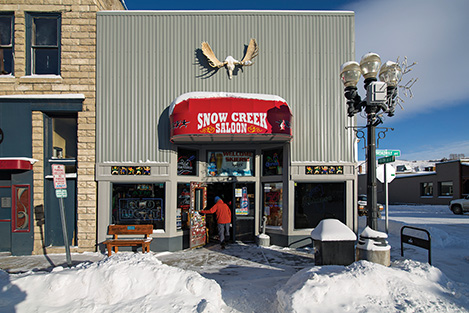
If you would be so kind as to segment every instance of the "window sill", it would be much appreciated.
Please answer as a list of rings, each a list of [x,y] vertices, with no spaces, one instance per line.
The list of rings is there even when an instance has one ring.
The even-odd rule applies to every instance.
[[[24,76],[20,77],[20,82],[26,82],[30,83],[31,82],[50,83],[62,83],[63,78],[59,75],[27,75],[29,76]]]
[[[15,77],[11,74],[7,74],[9,75],[0,75],[0,83],[14,83],[15,81]]]

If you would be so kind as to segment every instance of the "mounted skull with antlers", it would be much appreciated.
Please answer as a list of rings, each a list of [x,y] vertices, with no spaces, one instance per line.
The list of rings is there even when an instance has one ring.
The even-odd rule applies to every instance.
[[[213,51],[210,46],[207,42],[202,42],[202,50],[203,54],[207,57],[209,65],[214,68],[220,68],[226,65],[229,75],[229,79],[232,79],[232,75],[234,70],[236,66],[249,66],[253,64],[252,59],[258,55],[259,48],[257,44],[255,39],[251,39],[245,54],[244,58],[240,61],[236,60],[231,56],[227,56],[224,62],[219,61],[216,57]]]

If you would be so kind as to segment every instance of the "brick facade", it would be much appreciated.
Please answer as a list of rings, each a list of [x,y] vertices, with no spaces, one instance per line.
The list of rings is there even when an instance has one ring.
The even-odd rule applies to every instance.
[[[122,3],[118,0],[44,0],[40,1],[10,0],[3,1],[0,10],[4,12],[14,12],[14,75],[0,75],[0,95],[84,94],[83,111],[78,113],[77,190],[78,207],[77,226],[77,238],[78,246],[71,251],[95,251],[96,237],[96,193],[95,170],[95,123],[96,29],[96,13],[101,10],[124,10]],[[25,12],[61,12],[61,77],[54,77],[26,76],[26,55]],[[43,166],[44,156],[43,113],[39,112],[32,112],[32,142],[33,158],[38,160],[34,166],[34,186],[33,207],[44,205],[44,170]],[[64,248],[44,247],[43,240],[43,226],[40,221],[36,221],[34,231],[34,254],[40,254],[46,252],[61,252]]]

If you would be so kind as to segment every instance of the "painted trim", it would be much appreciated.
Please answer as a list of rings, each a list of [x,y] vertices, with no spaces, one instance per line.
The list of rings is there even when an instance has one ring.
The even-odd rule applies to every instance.
[[[13,158],[9,159],[0,159],[0,170],[31,170],[33,169],[33,165],[31,161],[18,158],[17,159]]]

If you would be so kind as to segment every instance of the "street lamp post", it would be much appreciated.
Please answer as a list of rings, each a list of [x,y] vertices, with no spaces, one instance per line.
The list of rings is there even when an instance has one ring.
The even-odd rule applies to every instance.
[[[354,61],[347,62],[342,65],[340,76],[345,88],[344,95],[347,100],[347,107],[348,116],[352,117],[363,110],[366,114],[367,118],[367,207],[368,214],[367,219],[367,224],[371,229],[378,230],[377,220],[378,216],[377,203],[376,164],[376,140],[375,127],[383,122],[381,117],[384,112],[390,117],[394,115],[395,107],[395,99],[397,95],[397,85],[402,76],[402,71],[399,65],[394,62],[388,61],[381,66],[381,60],[378,54],[374,53],[368,53],[362,57],[360,64]],[[366,92],[366,97],[363,101],[358,93],[356,85],[363,74],[364,80],[364,85]],[[380,81],[376,80],[379,72]]]

